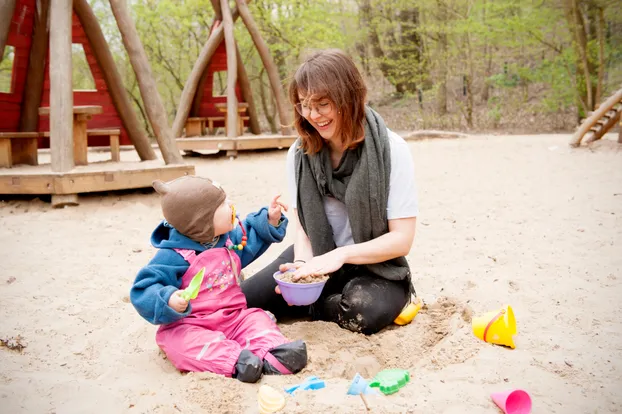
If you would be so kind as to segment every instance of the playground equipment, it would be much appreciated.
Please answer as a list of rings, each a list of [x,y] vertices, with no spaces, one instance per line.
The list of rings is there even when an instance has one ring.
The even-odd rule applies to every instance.
[[[246,0],[236,0],[236,6],[232,11],[227,0],[211,0],[215,15],[209,37],[198,57],[184,87],[173,126],[173,132],[177,139],[177,145],[180,150],[226,150],[228,155],[235,156],[238,150],[246,150],[270,148],[288,148],[297,138],[291,134],[290,118],[277,68],[250,12]],[[258,119],[247,74],[233,34],[233,25],[239,16],[250,34],[268,75],[278,111],[281,128],[281,135],[261,135]],[[214,73],[227,70],[227,89],[226,96],[214,96],[213,83]],[[226,137],[214,137],[215,127],[224,126]],[[247,124],[253,136],[243,136],[243,130]],[[204,129],[209,135],[204,136]],[[185,129],[185,137],[181,136]]]
[[[622,89],[620,89],[604,102],[587,118],[581,124],[571,139],[570,145],[574,147],[580,146],[582,142],[588,144],[601,138],[609,130],[621,121],[622,107]],[[618,142],[622,144],[622,123],[619,132]]]
[[[149,187],[154,179],[166,181],[194,172],[194,167],[184,164],[166,118],[166,114],[156,87],[146,55],[124,1],[114,0],[110,3],[136,76],[149,121],[154,131],[164,162],[158,160],[149,140],[135,113],[96,17],[86,0],[6,0],[0,7],[0,63],[7,45],[14,49],[10,90],[0,96],[0,194],[52,194],[52,206],[78,205],[77,193]],[[72,44],[82,44],[95,85],[93,91],[72,91]],[[95,146],[110,145],[112,162],[88,163],[88,145]],[[120,162],[119,144],[133,144],[142,162]],[[36,150],[50,146],[50,164],[40,162],[44,157]]]

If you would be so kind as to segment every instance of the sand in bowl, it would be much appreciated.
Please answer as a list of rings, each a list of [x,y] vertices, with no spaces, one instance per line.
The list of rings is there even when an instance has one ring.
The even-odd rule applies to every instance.
[[[324,282],[328,280],[329,276],[327,275],[308,275],[296,280],[293,279],[294,272],[290,272],[283,273],[283,274],[279,276],[279,279],[285,282],[292,283],[302,283],[306,284],[313,283]]]

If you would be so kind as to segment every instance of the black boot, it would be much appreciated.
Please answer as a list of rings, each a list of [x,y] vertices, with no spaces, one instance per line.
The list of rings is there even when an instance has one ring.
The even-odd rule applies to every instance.
[[[255,383],[261,378],[263,365],[261,359],[247,349],[241,351],[235,367],[235,371],[233,377],[243,382],[250,383]]]
[[[292,373],[295,374],[302,370],[307,365],[307,355],[306,344],[300,340],[284,344],[271,349],[269,353]],[[263,365],[263,373],[281,375],[282,373],[276,368],[270,364],[266,358],[264,358]]]

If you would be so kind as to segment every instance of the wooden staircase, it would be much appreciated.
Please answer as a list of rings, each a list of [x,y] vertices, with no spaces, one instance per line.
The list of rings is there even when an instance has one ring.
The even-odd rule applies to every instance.
[[[622,88],[610,97],[583,121],[573,136],[570,145],[576,147],[580,145],[582,141],[586,144],[593,142],[601,138],[608,131],[621,121],[622,113]],[[621,128],[620,137],[617,142],[622,143],[622,125]]]

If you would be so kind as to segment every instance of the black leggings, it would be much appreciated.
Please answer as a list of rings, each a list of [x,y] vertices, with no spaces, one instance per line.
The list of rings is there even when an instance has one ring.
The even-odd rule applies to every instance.
[[[326,284],[318,301],[310,306],[289,306],[280,295],[275,292],[276,283],[273,276],[281,264],[292,262],[294,258],[293,246],[289,246],[277,259],[250,278],[241,283],[241,287],[247,299],[248,307],[257,307],[271,312],[278,318],[302,318],[309,315],[314,319],[334,322],[343,328],[368,335],[378,332],[392,323],[406,304],[409,296],[409,285],[403,281],[392,281],[370,274],[362,267],[351,265],[345,265],[342,273],[331,277]]]

